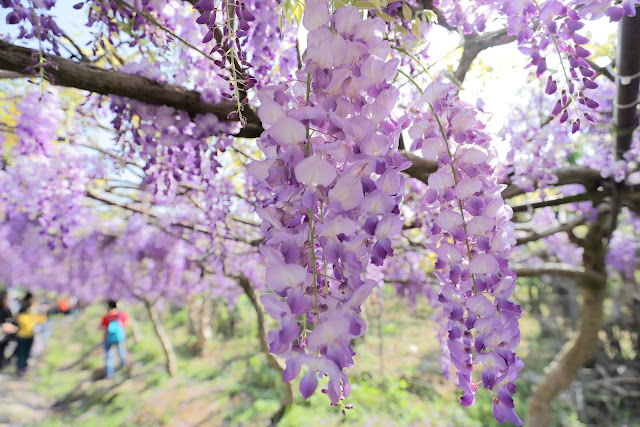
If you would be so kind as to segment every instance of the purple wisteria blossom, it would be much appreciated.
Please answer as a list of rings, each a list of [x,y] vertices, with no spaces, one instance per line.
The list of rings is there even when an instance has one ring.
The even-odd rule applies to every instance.
[[[327,393],[333,405],[341,404],[341,396],[349,396],[350,387],[344,369],[353,366],[354,353],[349,341],[363,334],[367,326],[359,314],[361,305],[377,284],[363,276],[369,262],[380,266],[392,253],[391,238],[403,228],[398,206],[402,196],[405,181],[399,172],[409,164],[395,151],[400,129],[389,116],[398,98],[398,90],[389,84],[395,75],[398,60],[387,60],[390,50],[389,43],[381,39],[385,24],[380,18],[363,20],[359,11],[352,7],[341,8],[331,16],[326,1],[309,2],[302,23],[309,32],[303,68],[295,74],[298,81],[265,87],[260,93],[261,106],[258,114],[267,128],[258,143],[266,158],[248,164],[248,171],[262,184],[259,193],[266,200],[255,209],[264,221],[262,227],[266,239],[261,250],[268,264],[266,283],[276,293],[262,298],[266,311],[279,322],[280,327],[268,335],[271,352],[287,358],[285,380],[290,381],[298,375],[303,364],[309,368],[300,385],[301,392],[306,399],[318,385],[316,375],[328,374],[329,380]]]
[[[413,140],[412,149],[421,149],[425,158],[438,161],[438,170],[429,176],[427,189],[422,200],[426,212],[431,218],[427,247],[437,255],[435,267],[440,284],[439,301],[443,309],[443,320],[448,333],[446,348],[456,373],[456,381],[463,393],[460,402],[465,406],[473,404],[479,383],[493,393],[494,418],[502,424],[507,420],[518,425],[523,424],[515,412],[511,395],[515,393],[514,382],[523,363],[514,353],[521,339],[517,320],[521,315],[521,308],[510,300],[515,288],[515,274],[509,269],[507,260],[513,244],[512,210],[503,201],[500,192],[503,187],[497,184],[494,168],[497,162],[497,156],[473,108],[459,100],[452,85],[436,81],[427,87],[416,106],[426,112],[418,113],[409,133]],[[479,370],[481,378],[473,378],[473,373]]]

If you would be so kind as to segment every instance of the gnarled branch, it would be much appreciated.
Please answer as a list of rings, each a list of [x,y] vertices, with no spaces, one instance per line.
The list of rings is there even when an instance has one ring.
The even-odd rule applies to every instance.
[[[606,279],[606,276],[601,273],[594,270],[588,270],[581,267],[576,267],[571,265],[558,263],[547,263],[540,266],[513,265],[509,268],[514,271],[519,277],[529,277],[541,275],[552,275],[570,277],[576,279],[581,286],[587,285],[592,282],[601,282]]]
[[[515,41],[516,37],[508,34],[508,29],[504,29],[480,35],[474,34],[464,36],[463,54],[454,75],[459,84],[463,83],[467,73],[478,54],[484,50],[489,48],[508,44]]]
[[[199,92],[185,89],[166,84],[158,83],[144,77],[113,70],[107,70],[85,62],[78,62],[58,56],[49,54],[43,54],[48,65],[45,68],[45,76],[51,83],[56,85],[81,89],[105,95],[112,95],[125,97],[154,105],[167,105],[186,112],[192,115],[211,113],[226,121],[228,114],[237,110],[237,102],[222,100],[215,103],[204,102]],[[34,57],[39,54],[36,50],[18,46],[0,40],[0,69],[27,75],[35,75],[33,69]],[[244,114],[248,120],[247,125],[236,136],[249,137],[258,137],[262,131],[262,126],[258,117],[252,110],[246,108]]]
[[[198,92],[166,84],[161,84],[143,77],[117,71],[104,69],[85,62],[78,62],[58,56],[45,54],[45,58],[48,64],[45,74],[52,84],[86,90],[95,93],[125,97],[154,105],[167,105],[187,112],[191,115],[213,113],[225,121],[228,114],[236,110],[236,103],[224,100],[214,103],[204,102]],[[0,69],[25,75],[34,75],[33,70],[29,71],[33,66],[33,60],[36,50],[13,45],[0,40]],[[602,179],[598,171],[580,167],[570,167],[557,170],[558,181],[557,185],[580,183],[589,189],[595,187]],[[414,163],[407,171],[409,175],[426,183],[429,175],[437,170],[437,164],[405,151],[402,155]],[[248,122],[235,136],[251,138],[259,136],[263,130],[262,124],[256,113],[246,107],[245,112]],[[503,197],[507,198],[524,193],[524,190],[512,185],[503,191]]]
[[[285,368],[285,364],[271,353],[267,339],[267,328],[265,324],[264,311],[253,287],[246,276],[241,274],[234,277],[250,301],[253,307],[257,317],[257,330],[260,348],[267,358],[269,364],[273,369],[282,374]],[[283,395],[281,399],[281,406],[271,418],[272,425],[276,425],[284,415],[286,411],[294,402],[293,388],[291,382],[283,382]]]
[[[563,231],[569,231],[578,226],[586,222],[586,217],[579,217],[575,219],[566,223],[562,223],[555,226],[539,232],[534,231],[530,234],[524,237],[518,238],[516,240],[516,245],[521,245],[547,237]]]
[[[601,176],[599,171],[587,167],[577,166],[560,167],[553,172],[558,179],[554,186],[560,186],[570,184],[582,184],[585,188],[588,191],[596,189],[600,183],[605,180]],[[507,188],[502,193],[503,198],[509,198],[528,192],[513,184],[509,184]]]

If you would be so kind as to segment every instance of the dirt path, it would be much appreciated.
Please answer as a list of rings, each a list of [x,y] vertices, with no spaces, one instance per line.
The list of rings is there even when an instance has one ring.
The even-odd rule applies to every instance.
[[[11,365],[6,367],[0,374],[0,426],[16,426],[30,425],[43,420],[49,412],[51,402],[34,390],[34,383],[33,379],[36,374],[35,364],[37,365],[39,357],[46,346],[46,342],[51,329],[43,332],[39,340],[37,337],[34,346],[32,355],[37,359],[30,359],[30,369],[26,376],[20,378],[15,375],[15,357],[11,361]]]
[[[33,383],[29,381],[29,376],[18,378],[12,374],[4,373],[0,379],[0,426],[19,426],[31,424],[43,420],[49,411],[50,403],[47,399],[35,392],[32,388]]]

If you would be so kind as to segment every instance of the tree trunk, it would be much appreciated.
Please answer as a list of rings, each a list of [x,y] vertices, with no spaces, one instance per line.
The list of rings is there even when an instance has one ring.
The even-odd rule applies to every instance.
[[[592,360],[598,347],[598,334],[601,326],[603,314],[603,304],[606,294],[606,273],[604,260],[606,251],[604,240],[611,234],[606,232],[603,224],[608,223],[609,215],[604,215],[597,222],[590,224],[585,243],[583,258],[585,270],[590,270],[601,274],[601,279],[590,278],[582,283],[582,301],[577,335],[565,345],[546,369],[544,376],[536,386],[529,400],[527,425],[531,427],[543,427],[549,425],[551,412],[551,403],[556,396],[567,388],[575,379],[579,369]]]
[[[270,366],[281,374],[284,370],[285,366],[282,362],[269,352],[269,348],[267,340],[267,333],[264,321],[264,312],[255,292],[248,279],[242,275],[236,278],[246,295],[248,296],[257,316],[257,322],[258,336],[261,349],[266,356]],[[276,425],[284,415],[288,407],[292,405],[294,400],[293,391],[293,385],[289,382],[283,382],[283,395],[281,399],[281,406],[271,418],[271,425]]]
[[[234,307],[230,309],[228,304],[224,306],[226,306],[227,310],[227,315],[225,319],[220,320],[217,324],[217,331],[222,334],[222,335],[225,340],[233,337],[236,333],[236,329],[239,318],[239,314],[237,309],[234,305]]]
[[[129,312],[129,325],[131,333],[131,337],[135,346],[136,345],[140,342],[140,336],[141,336],[138,322],[133,318]]]
[[[570,385],[576,377],[578,370],[592,359],[596,352],[598,341],[598,335],[602,318],[602,308],[607,289],[603,287],[587,287],[582,290],[583,300],[578,333],[573,340],[569,341],[549,366],[545,370],[545,374],[543,378],[537,385],[529,401],[529,411],[527,424],[532,427],[540,427],[549,425],[551,403],[556,396]]]
[[[550,404],[557,394],[566,389],[575,378],[579,368],[592,359],[597,349],[598,335],[602,321],[602,307],[606,292],[606,272],[604,260],[606,251],[605,241],[609,239],[616,225],[617,216],[621,206],[619,196],[614,192],[611,213],[607,215],[601,215],[596,222],[591,224],[584,240],[583,264],[585,269],[599,273],[603,276],[601,280],[590,279],[583,287],[583,295],[578,334],[557,356],[546,371],[545,376],[536,387],[530,399],[528,424],[535,427],[548,425],[550,418]],[[640,77],[625,79],[618,77],[616,81],[616,101],[614,110],[613,129],[616,139],[616,158],[621,159],[630,148],[633,130],[638,126],[637,105]],[[619,22],[617,54],[616,59],[618,75],[623,77],[634,76],[640,71],[640,40],[637,36],[640,26],[640,14],[636,13],[635,17],[623,17]],[[614,184],[614,188],[620,188],[621,184]]]
[[[171,342],[163,326],[156,308],[154,304],[145,299],[143,301],[153,325],[156,334],[159,340],[165,355],[166,369],[170,376],[174,376],[177,372],[176,356]]]
[[[197,337],[196,349],[197,353],[201,357],[205,355],[212,336],[211,319],[211,303],[210,299],[206,297],[202,297],[199,301]]]
[[[636,17],[623,16],[618,25],[618,33],[617,50],[615,59],[618,76],[616,80],[616,101],[614,105],[613,129],[616,139],[616,145],[615,149],[616,159],[623,159],[623,154],[631,148],[633,130],[638,126],[637,105],[640,77],[636,77],[627,80],[620,77],[635,76],[640,70],[640,39],[638,35],[640,28],[640,10],[636,9]]]
[[[187,328],[189,335],[197,336],[198,312],[198,301],[195,296],[191,296],[187,301]]]

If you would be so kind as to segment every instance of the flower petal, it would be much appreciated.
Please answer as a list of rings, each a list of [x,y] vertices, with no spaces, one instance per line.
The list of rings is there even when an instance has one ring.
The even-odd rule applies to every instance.
[[[338,201],[344,210],[349,210],[354,208],[359,205],[364,196],[362,183],[359,178],[351,175],[346,175],[339,179],[334,187],[330,190],[329,195],[330,199]]]
[[[335,180],[336,176],[335,168],[327,161],[317,155],[313,155],[306,158],[296,165],[295,170],[294,168],[296,178],[299,182],[311,186],[318,186],[316,185],[328,186]]]
[[[495,257],[489,254],[477,254],[471,261],[469,265],[470,271],[475,274],[494,274],[498,272],[499,268],[498,262]]]
[[[266,284],[276,292],[281,292],[287,289],[301,284],[306,280],[308,273],[303,267],[297,264],[276,264],[267,269],[265,278]]]
[[[281,145],[286,145],[297,144],[305,141],[306,137],[306,128],[299,122],[287,116],[283,116],[276,121],[269,130],[269,134],[275,142]]]

